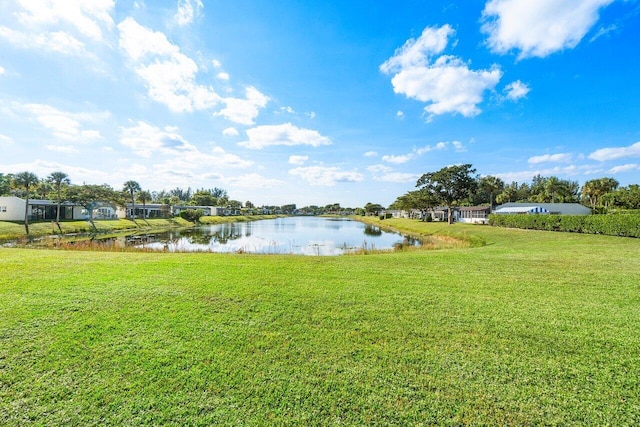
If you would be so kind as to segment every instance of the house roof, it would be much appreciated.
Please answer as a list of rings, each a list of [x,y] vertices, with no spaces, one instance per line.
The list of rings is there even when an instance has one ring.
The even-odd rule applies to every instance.
[[[488,206],[466,206],[462,207],[457,208],[461,211],[486,211],[490,209],[490,207]]]
[[[507,203],[497,207],[494,211],[494,213],[499,213],[496,211],[506,208],[516,207],[520,208],[528,206],[533,207],[538,207],[546,209],[549,213],[553,214],[574,215],[587,215],[591,214],[591,210],[589,208],[577,203]]]
[[[550,213],[546,208],[538,206],[523,205],[523,206],[504,207],[498,208],[493,212],[496,214],[500,214],[521,213]]]

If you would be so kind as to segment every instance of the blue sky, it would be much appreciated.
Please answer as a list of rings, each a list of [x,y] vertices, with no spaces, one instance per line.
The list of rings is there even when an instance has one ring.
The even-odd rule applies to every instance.
[[[270,205],[295,203],[299,206],[336,203],[353,208],[371,202],[386,205],[413,188],[420,175],[453,164],[472,163],[480,175],[496,175],[507,181],[527,182],[537,173],[580,182],[609,175],[624,185],[640,182],[640,2],[636,0],[546,0],[426,1],[178,0],[12,0],[0,2],[0,173],[31,171],[42,177],[58,169],[68,173],[73,183],[109,184],[118,189],[131,178],[149,190],[222,187],[232,199]]]

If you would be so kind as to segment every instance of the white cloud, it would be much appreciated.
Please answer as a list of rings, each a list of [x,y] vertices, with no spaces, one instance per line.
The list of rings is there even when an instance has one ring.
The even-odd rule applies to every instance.
[[[419,148],[414,148],[411,153],[400,155],[386,155],[382,157],[382,160],[389,163],[402,164],[421,156],[429,152],[437,150],[445,150],[449,143],[447,142],[439,142],[433,146],[429,145]],[[465,151],[462,145],[459,141],[455,141],[451,144],[453,144],[457,151]]]
[[[379,164],[375,165],[372,165],[368,167],[367,166],[367,170],[374,174],[379,174],[388,173],[392,171],[392,168],[389,167],[385,165]]]
[[[459,141],[452,141],[452,145],[453,145],[456,152],[466,152],[467,150],[465,146]]]
[[[616,166],[614,167],[609,170],[609,173],[615,174],[617,173],[621,173],[633,171],[640,170],[640,165],[636,164],[624,164],[626,165],[622,165]]]
[[[219,72],[216,76],[217,78],[221,80],[228,81],[230,80],[230,77],[228,73],[224,72]]]
[[[519,80],[518,80],[509,84],[504,88],[503,92],[506,99],[514,102],[520,99],[525,97],[531,90],[529,86]]]
[[[101,171],[94,168],[86,168],[63,164],[39,159],[32,162],[26,163],[13,163],[9,165],[0,165],[0,169],[9,173],[18,173],[26,170],[31,171],[40,177],[44,177],[55,171],[65,171],[70,177],[72,183],[76,183],[83,182],[100,184],[109,182],[110,179],[113,179],[113,174]]]
[[[485,6],[482,17],[485,22],[482,27],[482,31],[488,35],[487,44],[493,52],[503,54],[516,50],[520,59],[531,57],[544,57],[561,50],[575,47],[582,39],[599,18],[598,13],[601,8],[613,2],[613,0],[489,0]]]
[[[563,163],[571,161],[572,157],[571,153],[560,153],[556,154],[548,154],[537,156],[530,157],[527,162],[531,164],[550,163]]]
[[[15,10],[11,24],[14,27],[0,26],[0,37],[6,40],[14,46],[23,49],[32,49],[70,56],[82,56],[94,60],[99,60],[92,50],[87,48],[86,43],[104,42],[104,32],[111,33],[114,24],[111,15],[114,8],[114,0],[18,0],[13,6]]]
[[[95,55],[86,53],[85,44],[69,34],[64,32],[47,32],[37,33],[16,31],[4,26],[0,26],[0,38],[4,38],[14,46],[25,49],[35,49],[72,56],[87,56],[92,57]]]
[[[253,87],[246,87],[246,99],[232,98],[225,98],[222,100],[226,105],[226,107],[218,112],[214,113],[214,116],[221,116],[235,123],[250,125],[254,124],[254,119],[259,115],[259,108],[264,108],[269,100],[269,97],[263,94]]]
[[[238,176],[230,177],[224,177],[220,179],[225,183],[235,187],[252,189],[259,188],[270,188],[280,186],[286,184],[284,181],[276,179],[271,179],[267,178],[255,173]]]
[[[313,167],[302,167],[293,169],[288,172],[292,175],[298,176],[306,181],[313,186],[332,186],[340,182],[360,182],[364,180],[364,176],[360,173],[356,171],[342,171],[335,167],[311,166]]]
[[[120,142],[131,149],[135,153],[143,157],[150,158],[154,155],[166,155],[169,159],[153,167],[166,173],[188,174],[189,176],[199,170],[207,170],[213,167],[220,167],[225,166],[242,168],[252,166],[253,162],[245,160],[236,155],[227,152],[220,147],[214,146],[210,153],[203,152],[183,138],[176,127],[166,126],[162,129],[147,123],[140,121],[135,126],[120,129],[121,138]]]
[[[599,38],[609,34],[610,33],[615,31],[618,30],[618,26],[614,24],[615,25],[610,25],[606,27],[601,27],[596,33],[596,34],[591,37],[589,41],[593,42]]]
[[[220,68],[222,65],[220,61],[216,59],[212,60],[211,62],[214,68]]]
[[[286,146],[309,145],[315,147],[331,144],[331,140],[314,130],[299,128],[289,123],[278,125],[266,125],[253,128],[246,131],[249,140],[239,143],[240,146],[244,146],[251,149],[262,149],[266,147],[280,145]]]
[[[428,66],[430,58],[443,52],[448,43],[448,38],[455,32],[450,25],[445,25],[439,28],[431,27],[426,27],[423,31],[422,35],[416,40],[412,39],[407,40],[402,48],[396,49],[393,56],[383,63],[380,67],[381,72],[388,74],[415,67],[423,67]]]
[[[377,157],[378,155],[379,154],[375,151],[368,151],[364,153],[365,158],[366,157]]]
[[[491,174],[507,182],[520,182],[531,181],[533,177],[537,175],[546,176],[574,176],[583,173],[591,173],[595,170],[589,166],[582,167],[578,167],[574,165],[567,165],[567,166],[533,170],[510,172]]]
[[[17,0],[22,10],[16,13],[19,22],[28,26],[38,26],[51,25],[60,26],[65,25],[73,27],[80,34],[88,38],[98,41],[103,40],[103,28],[111,29],[114,23],[111,14],[115,5],[115,0]]]
[[[636,142],[636,143],[626,147],[617,147],[605,148],[597,150],[587,156],[591,159],[599,161],[604,161],[630,157],[640,157],[640,142]]]
[[[290,106],[285,106],[280,108],[279,112],[285,113],[294,114],[296,113],[294,109]]]
[[[171,43],[163,33],[153,31],[140,25],[133,18],[129,17],[117,25],[120,32],[119,44],[131,60],[136,73],[145,81],[150,98],[159,103],[166,105],[172,112],[186,112],[211,108],[219,102],[220,98],[211,87],[196,84],[197,65],[192,59],[182,53],[179,47]]]
[[[177,12],[174,18],[177,25],[182,26],[188,25],[192,23],[196,17],[198,17],[203,7],[203,4],[201,0],[178,0],[178,7]]]
[[[401,119],[404,118],[404,112],[399,110],[398,112],[397,110],[396,116]]]
[[[399,155],[388,155],[382,156],[382,160],[389,163],[398,164],[402,164],[407,162],[415,157],[415,153],[409,153],[411,154]]]
[[[392,172],[392,168],[385,165],[378,164],[367,167],[367,171],[372,173],[374,181],[399,183],[416,182],[420,176],[416,174]]]
[[[393,172],[391,173],[387,173],[380,176],[374,177],[374,180],[382,182],[403,183],[410,183],[416,183],[420,176],[421,175],[417,174]]]
[[[243,168],[248,167],[253,165],[253,162],[245,160],[238,156],[234,154],[229,153],[220,147],[214,147],[212,150],[212,156],[206,155],[203,158],[204,161],[212,165],[228,166],[233,167]],[[214,158],[215,160],[211,159]]]
[[[0,66],[0,75],[2,75],[6,72],[5,71],[4,67]]]
[[[89,129],[83,129],[83,122],[90,122],[99,121],[108,116],[108,113],[74,113],[61,111],[49,105],[43,104],[29,104],[11,103],[11,109],[16,113],[21,113],[22,117],[25,113],[58,138],[69,141],[88,142],[102,138],[100,131]]]
[[[303,165],[309,158],[308,156],[292,155],[291,155],[288,160],[289,164],[298,165]]]
[[[239,131],[235,128],[234,127],[231,127],[227,128],[222,131],[223,135],[228,136],[237,136],[239,135]]]
[[[391,80],[395,92],[428,104],[424,109],[428,114],[427,121],[432,120],[434,116],[449,113],[472,117],[477,115],[482,111],[476,106],[483,101],[484,91],[493,89],[502,77],[502,73],[496,65],[489,70],[471,70],[466,63],[459,58],[449,55],[436,56],[443,52],[447,45],[449,36],[453,35],[454,31],[448,24],[438,28],[428,26],[417,40],[409,39],[402,48],[396,50],[395,54],[380,66],[380,70],[387,74],[394,74]]]
[[[159,152],[167,154],[176,154],[180,152],[191,151],[196,151],[196,148],[187,142],[182,136],[177,133],[177,129],[170,127],[165,127],[164,131],[157,127],[141,121],[139,121],[136,126],[120,129],[121,133],[121,143],[130,148],[137,154],[144,157],[149,157],[154,153]]]
[[[1,134],[0,135],[0,144],[8,145],[14,143],[13,139],[8,136]]]
[[[79,151],[76,147],[69,145],[45,145],[45,149],[50,150],[48,151],[60,152],[70,154],[78,153]]]

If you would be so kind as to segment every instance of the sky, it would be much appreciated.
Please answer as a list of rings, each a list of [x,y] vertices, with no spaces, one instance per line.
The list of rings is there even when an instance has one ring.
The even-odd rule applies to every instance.
[[[347,208],[376,203],[386,206],[414,187],[420,175],[453,165],[471,163],[480,175],[494,175],[508,182],[529,182],[534,175],[553,176],[580,182],[607,176],[625,185],[640,183],[640,0],[404,0],[322,0],[0,0],[0,173],[32,172],[43,178],[55,170],[67,173],[74,184],[108,184],[119,190],[125,181],[134,180],[150,192],[177,188],[225,188],[230,198],[258,205],[324,205],[338,203]]]

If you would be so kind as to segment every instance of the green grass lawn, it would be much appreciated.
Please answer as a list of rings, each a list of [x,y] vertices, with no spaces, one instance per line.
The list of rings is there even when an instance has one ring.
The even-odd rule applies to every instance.
[[[483,243],[470,248],[329,257],[192,253],[127,253],[0,249],[0,425],[431,425],[435,424],[510,425],[640,425],[640,240],[599,236],[500,229],[481,226],[427,224],[406,220],[386,220],[382,223],[424,234],[445,233]]]
[[[147,220],[137,219],[135,222],[129,219],[97,220],[94,223],[98,233],[115,232],[129,230],[157,228],[164,228],[192,226],[193,224],[181,218],[177,217],[169,219],[161,218],[145,219]],[[0,241],[7,240],[25,239],[26,237],[24,224],[20,222],[12,222],[0,221]],[[43,221],[29,224],[30,237],[38,237],[61,233],[54,221]],[[91,233],[95,231],[89,222],[85,220],[71,220],[69,221],[61,221],[60,226],[63,234],[82,233]]]

